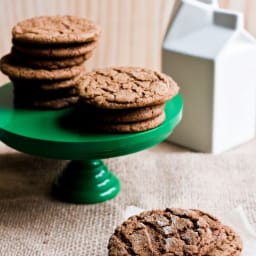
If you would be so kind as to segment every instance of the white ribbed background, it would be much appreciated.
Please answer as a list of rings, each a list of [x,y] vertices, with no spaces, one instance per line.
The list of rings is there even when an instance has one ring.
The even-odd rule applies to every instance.
[[[0,0],[0,26],[1,30],[0,45],[0,56],[9,52],[11,44],[11,28],[17,21],[34,16],[41,15],[71,14],[83,16],[93,20],[100,24],[103,31],[99,46],[94,55],[87,65],[88,68],[115,65],[135,65],[149,67],[156,69],[160,69],[160,48],[163,35],[169,18],[171,13],[174,0]],[[223,7],[246,12],[246,26],[252,33],[256,35],[256,16],[254,15],[256,8],[256,1],[250,0],[221,0],[219,4]],[[7,78],[1,74],[0,77],[0,83],[7,81]]]

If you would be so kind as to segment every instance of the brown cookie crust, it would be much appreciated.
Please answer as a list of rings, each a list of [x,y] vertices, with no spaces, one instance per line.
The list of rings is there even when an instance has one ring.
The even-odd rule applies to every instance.
[[[20,108],[39,109],[49,110],[52,109],[59,109],[67,107],[73,105],[78,101],[78,97],[76,96],[72,96],[68,97],[69,96],[66,97],[57,99],[49,100],[34,100],[32,99],[29,101],[19,97],[14,97],[14,104],[16,108]]]
[[[38,44],[48,44],[71,43],[81,43],[94,40],[100,33],[100,29],[98,25],[91,21],[87,19],[68,15],[63,16],[41,16],[28,19],[19,22],[14,26],[12,30],[12,34],[13,38],[17,41],[33,43]]]
[[[204,256],[216,246],[216,241],[223,231],[221,227],[221,223],[215,218],[201,211],[198,211],[170,208],[163,210],[148,211],[131,217],[116,229],[114,233],[110,238],[108,246],[109,252],[108,256],[132,255],[145,256],[153,255],[154,256],[166,255],[171,256]]]
[[[97,41],[93,41],[91,42],[80,44],[74,44],[66,46],[60,45],[53,47],[55,46],[42,46],[18,44],[14,42],[14,47],[13,45],[14,50],[24,55],[25,55],[38,58],[50,58],[48,59],[65,58],[76,57],[91,53],[97,46]]]
[[[31,100],[35,101],[39,101],[43,100],[44,101],[56,99],[63,98],[71,96],[77,96],[77,87],[72,87],[62,88],[51,90],[42,90],[39,88],[25,88],[21,86],[17,86],[17,84],[13,82],[14,88],[14,94],[15,96],[29,101]]]
[[[80,100],[77,106],[77,110],[79,113],[79,115],[87,118],[94,121],[105,122],[118,123],[122,123],[144,121],[155,117],[160,115],[163,112],[164,108],[164,104],[162,104],[146,107],[141,108],[123,109],[105,109],[93,107],[84,103]]]
[[[142,107],[161,104],[170,99],[178,93],[179,88],[175,81],[166,75],[149,69],[134,67],[118,67],[114,68],[108,68],[100,69],[84,74],[79,82],[79,95],[89,104],[102,108],[118,109]]]
[[[25,54],[21,54],[19,53],[13,48],[11,53],[14,58],[19,62],[29,67],[38,69],[48,69],[46,70],[60,69],[75,66],[80,65],[90,58],[92,56],[92,52],[90,52],[86,54],[80,56],[74,57],[50,59],[39,59],[34,57],[30,57]]]
[[[55,70],[38,69],[34,69],[27,67],[26,67],[19,63],[13,58],[11,54],[8,54],[3,57],[0,61],[0,67],[1,71],[10,77],[16,79],[33,79],[38,80],[36,79],[43,80],[52,80],[69,79],[73,77],[77,76],[82,73],[84,68],[83,65],[75,66],[72,67]]]
[[[140,132],[152,129],[160,125],[165,119],[165,112],[162,112],[161,114],[153,118],[142,121],[127,123],[110,123],[98,122],[92,123],[92,125],[96,130],[113,133],[127,133]]]
[[[17,87],[22,87],[26,89],[24,90],[29,90],[35,88],[42,90],[42,91],[46,90],[57,90],[63,88],[73,87],[75,86],[77,87],[78,80],[80,79],[80,75],[78,75],[74,77],[69,79],[59,80],[49,80],[29,79],[19,79],[11,78],[14,84],[15,83]]]
[[[235,233],[231,228],[227,226],[223,226],[224,232],[224,236],[223,234],[222,238],[214,249],[207,254],[206,256],[240,256],[242,251],[242,242],[238,234]]]

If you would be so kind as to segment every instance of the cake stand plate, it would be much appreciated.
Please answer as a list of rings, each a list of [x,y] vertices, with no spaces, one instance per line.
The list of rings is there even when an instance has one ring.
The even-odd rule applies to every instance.
[[[115,134],[86,132],[79,132],[73,129],[70,129],[63,125],[63,120],[72,114],[74,107],[58,110],[49,110],[45,111],[39,110],[15,109],[13,105],[13,85],[10,83],[0,87],[0,140],[9,146],[19,151],[33,155],[56,159],[72,160],[61,174],[55,180],[53,186],[53,195],[61,200],[74,203],[96,203],[105,201],[116,196],[120,189],[120,183],[116,176],[112,174],[100,159],[114,157],[128,154],[140,151],[153,146],[161,142],[169,136],[182,117],[183,101],[180,95],[176,96],[166,104],[165,110],[166,114],[166,120],[159,126],[153,129],[142,132],[126,134]],[[85,115],[82,120],[87,120]]]

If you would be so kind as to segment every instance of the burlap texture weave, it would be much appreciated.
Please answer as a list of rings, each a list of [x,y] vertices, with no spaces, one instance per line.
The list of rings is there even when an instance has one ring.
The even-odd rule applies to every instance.
[[[77,205],[64,203],[53,200],[49,195],[51,183],[56,174],[65,167],[68,162],[45,159],[26,155],[15,151],[0,143],[0,255],[24,255],[28,256],[41,255],[49,256],[54,255],[62,256],[67,255],[81,255],[100,256],[107,255],[107,248],[108,239],[116,226],[122,222],[125,206],[132,205],[147,209],[171,207],[199,208],[218,216],[239,205],[243,206],[253,227],[256,228],[256,140],[252,142],[229,152],[218,155],[212,155],[189,152],[164,143],[150,149],[130,155],[106,160],[104,161],[114,173],[120,178],[122,186],[121,194],[113,200],[104,203],[93,205]]]

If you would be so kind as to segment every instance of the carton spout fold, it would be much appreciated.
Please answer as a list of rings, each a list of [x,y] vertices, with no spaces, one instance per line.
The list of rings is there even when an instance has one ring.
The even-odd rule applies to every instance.
[[[218,10],[214,11],[214,24],[231,29],[242,29],[244,25],[244,21],[243,16],[241,13],[235,12],[229,12],[221,10]]]
[[[198,1],[206,4],[211,5],[214,7],[218,7],[219,6],[218,1],[219,0],[196,0]]]

